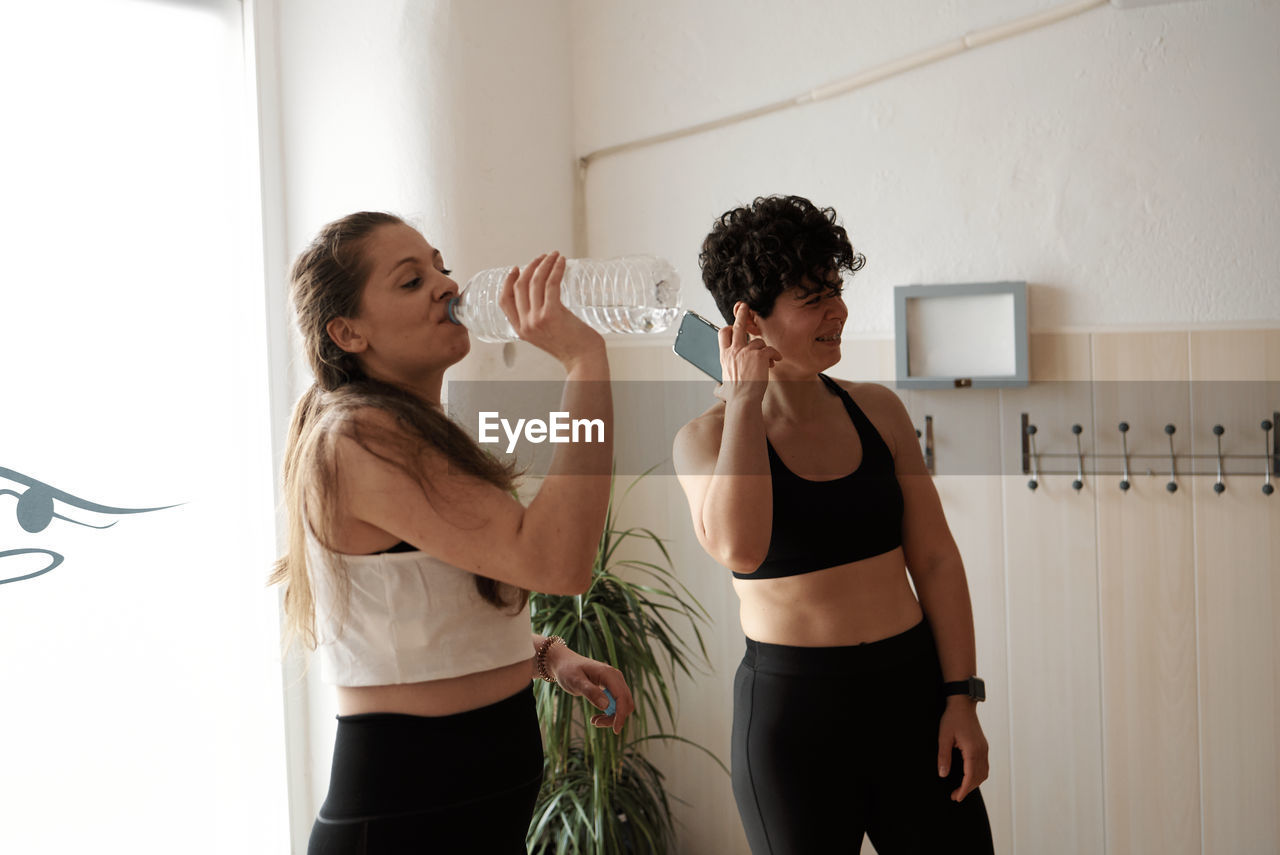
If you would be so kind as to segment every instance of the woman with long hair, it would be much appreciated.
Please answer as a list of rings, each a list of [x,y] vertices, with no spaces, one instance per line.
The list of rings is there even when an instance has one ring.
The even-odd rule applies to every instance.
[[[907,411],[892,391],[880,385],[836,380],[822,373],[840,360],[840,337],[849,312],[842,297],[842,274],[853,275],[863,264],[833,212],[798,196],[761,198],[721,215],[704,242],[700,259],[704,280],[726,321],[719,338],[723,380],[716,405],[681,429],[674,443],[674,465],[690,505],[695,534],[706,551],[733,574],[747,650],[735,678],[731,751],[733,791],[753,854],[855,852],[865,832],[881,855],[991,852],[990,828],[978,786],[988,775],[988,749],[975,709],[984,692],[976,676],[974,628],[965,574]]]
[[[441,410],[442,374],[469,352],[468,333],[448,319],[447,303],[459,293],[440,252],[402,219],[388,214],[361,212],[328,224],[296,259],[291,271],[291,298],[315,382],[296,404],[283,469],[290,546],[270,579],[285,586],[286,629],[318,652],[322,678],[336,686],[338,721],[329,789],[311,832],[309,853],[522,853],[544,766],[531,680],[541,677],[603,709],[590,722],[620,733],[634,706],[627,684],[616,668],[576,655],[559,640],[531,634],[528,591],[570,595],[586,591],[605,518],[612,451],[610,427],[603,442],[557,445],[549,472],[527,508],[511,495],[516,472],[487,453]],[[563,307],[559,294],[565,259],[551,252],[509,272],[499,303],[521,338],[555,357],[567,370],[562,408],[576,418],[611,420],[609,371],[602,337]]]

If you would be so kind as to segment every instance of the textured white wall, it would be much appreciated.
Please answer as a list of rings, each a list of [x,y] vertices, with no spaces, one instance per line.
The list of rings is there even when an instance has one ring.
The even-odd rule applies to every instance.
[[[282,4],[281,78],[285,176],[291,248],[300,248],[325,221],[362,208],[389,210],[416,218],[430,239],[442,248],[450,264],[462,278],[481,267],[529,255],[550,244],[564,245],[570,236],[572,182],[566,16],[563,4],[541,3],[537,9],[490,0],[454,2],[323,0],[285,0]]]
[[[1280,195],[1280,116],[1274,94],[1280,78],[1280,5],[1270,0],[1177,3],[1127,10],[1104,6],[1039,31],[971,51],[838,98],[594,163],[585,184],[591,254],[609,255],[641,247],[670,256],[693,286],[687,305],[705,313],[714,308],[698,285],[697,247],[715,215],[757,195],[795,192],[836,208],[868,263],[850,293],[850,333],[891,334],[893,284],[1026,279],[1033,329],[1280,319],[1280,243],[1274,240]],[[644,4],[593,1],[572,3],[575,144],[578,154],[765,104],[972,31],[1060,5],[1042,0],[847,2],[837,0],[779,3],[760,0],[655,1]]]

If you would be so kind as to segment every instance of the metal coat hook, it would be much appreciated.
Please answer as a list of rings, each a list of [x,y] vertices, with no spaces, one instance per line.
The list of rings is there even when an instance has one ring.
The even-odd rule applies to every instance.
[[[1223,481],[1223,467],[1221,438],[1224,432],[1223,426],[1219,424],[1213,426],[1212,431],[1216,437],[1217,445],[1217,480],[1213,487],[1215,494],[1220,494],[1225,491],[1225,485]]]
[[[1130,427],[1127,421],[1121,421],[1118,426],[1122,440],[1123,472],[1122,479],[1119,484],[1121,491],[1129,491],[1131,484],[1129,478],[1129,458],[1127,448],[1127,433]]]
[[[1025,434],[1029,437],[1030,445],[1030,457],[1032,473],[1032,477],[1028,482],[1027,486],[1033,491],[1037,489],[1038,485],[1038,454],[1036,450],[1035,436],[1037,432],[1036,425],[1028,425],[1025,430]]]
[[[925,415],[925,455],[927,471],[931,475],[935,474],[935,456],[933,430],[933,417],[930,415]]]
[[[1169,439],[1170,480],[1166,485],[1166,490],[1171,493],[1176,492],[1178,486],[1176,482],[1176,474],[1175,455],[1173,437],[1176,429],[1173,424],[1166,424],[1164,431]]]
[[[1269,496],[1274,492],[1274,488],[1271,482],[1271,475],[1276,455],[1271,438],[1271,432],[1273,428],[1273,422],[1270,420],[1262,420],[1261,427],[1265,433],[1265,449],[1266,467],[1264,483],[1262,489],[1263,494]]]
[[[930,475],[935,475],[935,462],[933,432],[933,419],[931,415],[925,415],[925,430],[923,435],[925,440],[924,455],[927,470]],[[920,429],[916,429],[915,433],[918,439],[922,436]]]
[[[1077,477],[1072,483],[1073,489],[1077,491],[1081,490],[1083,486],[1083,479],[1084,457],[1081,445],[1081,439],[1082,427],[1078,424],[1073,424],[1072,429],[1072,433],[1074,434],[1077,448]]]

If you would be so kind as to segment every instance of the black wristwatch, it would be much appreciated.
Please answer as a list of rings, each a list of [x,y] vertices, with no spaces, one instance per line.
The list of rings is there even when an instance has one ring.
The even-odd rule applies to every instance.
[[[943,684],[944,696],[959,695],[965,695],[975,702],[985,701],[986,697],[985,690],[985,682],[976,676],[960,681],[947,682]]]

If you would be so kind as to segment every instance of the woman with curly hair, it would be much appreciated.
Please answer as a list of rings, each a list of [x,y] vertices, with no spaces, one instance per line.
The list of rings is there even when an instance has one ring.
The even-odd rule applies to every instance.
[[[964,570],[906,410],[894,393],[881,385],[835,380],[822,372],[839,362],[841,332],[847,318],[842,275],[852,275],[864,265],[830,208],[819,208],[803,197],[775,195],[729,211],[717,220],[701,249],[703,279],[728,324],[719,333],[723,381],[716,405],[683,427],[674,441],[674,462],[701,546],[733,574],[747,650],[735,678],[732,759],[733,790],[753,854],[855,852],[865,832],[880,854],[992,852],[989,823],[978,785],[988,776],[988,748],[975,709],[984,692],[976,674],[973,618]]]
[[[459,293],[441,254],[418,231],[393,215],[367,212],[350,215],[325,226],[292,265],[291,297],[315,382],[295,406],[283,471],[290,546],[271,579],[284,584],[287,627],[318,651],[322,678],[337,686],[338,724],[328,793],[313,827],[308,852],[315,855],[445,852],[522,853],[543,771],[543,752],[531,681],[542,676],[601,709],[590,723],[620,732],[635,704],[619,671],[531,633],[527,591],[571,595],[587,590],[605,517],[610,481],[611,429],[603,442],[557,445],[549,473],[527,508],[511,496],[514,471],[484,452],[441,408],[442,373],[470,350],[467,330],[450,322],[446,306]],[[611,422],[609,371],[603,338],[562,306],[559,294],[565,259],[552,252],[508,273],[499,304],[521,338],[555,357],[567,369],[563,409],[577,416]]]

